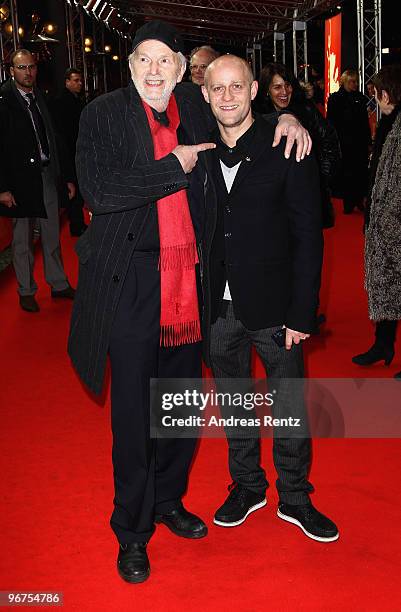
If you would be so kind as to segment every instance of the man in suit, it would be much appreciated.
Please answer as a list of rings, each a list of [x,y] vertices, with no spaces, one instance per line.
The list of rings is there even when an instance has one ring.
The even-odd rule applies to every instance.
[[[181,500],[186,488],[189,468],[196,444],[196,439],[150,439],[149,378],[199,378],[201,374],[200,330],[197,286],[198,260],[204,228],[206,203],[214,194],[202,153],[215,144],[206,142],[212,120],[198,86],[181,82],[185,69],[184,45],[180,35],[171,25],[154,20],[137,29],[129,62],[132,80],[129,86],[98,97],[82,112],[77,149],[77,173],[82,192],[93,214],[91,224],[75,245],[80,261],[78,288],[72,316],[68,351],[81,378],[95,394],[102,391],[107,354],[111,363],[111,392],[115,499],[111,525],[119,543],[117,566],[121,577],[132,584],[148,579],[150,570],[146,547],[154,531],[154,523],[163,523],[176,535],[192,539],[206,536],[207,528],[202,520],[185,509]],[[278,132],[288,131],[291,122],[298,138],[300,156],[310,145],[299,124],[285,117]]]
[[[63,267],[59,235],[59,198],[63,195],[72,199],[75,193],[72,170],[65,156],[60,158],[62,143],[58,140],[42,94],[36,86],[37,67],[35,59],[29,51],[21,49],[11,55],[11,80],[6,82],[0,90],[0,215],[12,218],[13,228],[12,257],[18,284],[19,302],[22,309],[28,312],[39,312],[39,306],[35,298],[37,286],[33,276],[34,259],[33,242],[33,228],[35,217],[39,221],[46,282],[50,285],[52,298],[74,299],[74,291],[70,286]]]
[[[61,93],[55,98],[50,107],[53,119],[57,130],[61,135],[66,143],[72,166],[75,170],[76,141],[78,137],[80,116],[85,104],[81,95],[83,84],[82,75],[78,69],[71,67],[65,72],[65,85]],[[83,210],[84,201],[78,188],[75,197],[68,202],[67,208],[67,212],[70,228],[70,232],[72,236],[80,236],[86,230],[86,225],[84,221]]]
[[[215,201],[210,198],[204,242],[204,334],[205,360],[211,365],[218,387],[225,388],[223,379],[251,377],[251,347],[255,347],[270,377],[280,382],[277,401],[273,405],[273,413],[306,419],[301,388],[282,379],[303,378],[302,341],[307,339],[313,329],[318,297],[322,259],[322,244],[318,169],[312,156],[297,164],[294,154],[285,160],[282,145],[272,149],[273,129],[262,116],[252,116],[251,103],[258,90],[247,62],[232,55],[225,55],[215,60],[206,71],[202,91],[217,121],[216,149],[209,152],[217,195],[217,206],[213,208]],[[307,478],[310,465],[310,438],[274,436],[273,455],[278,475],[279,517],[300,527],[306,535],[318,541],[329,542],[338,539],[338,530],[334,523],[314,508],[309,497],[312,487]],[[268,484],[260,462],[260,442],[258,438],[247,438],[232,432],[228,434],[230,472],[233,480],[228,497],[215,514],[214,523],[227,527],[242,524],[249,514],[266,505],[265,492]],[[280,348],[271,337],[285,326],[285,347]]]

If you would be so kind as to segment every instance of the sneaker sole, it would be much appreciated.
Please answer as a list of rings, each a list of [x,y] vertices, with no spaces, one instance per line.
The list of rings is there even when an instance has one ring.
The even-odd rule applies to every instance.
[[[232,522],[226,522],[220,521],[214,518],[213,523],[219,526],[226,527],[234,527],[239,525],[243,523],[251,513],[267,505],[267,501],[265,498],[263,501],[255,505],[250,508],[249,509],[244,517],[238,521]]]
[[[328,537],[318,536],[311,533],[307,531],[301,523],[296,519],[290,516],[283,514],[278,508],[277,512],[277,516],[283,520],[295,525],[301,528],[305,535],[312,539],[316,541],[323,542],[331,542],[336,541],[339,537],[339,532],[334,536]]]

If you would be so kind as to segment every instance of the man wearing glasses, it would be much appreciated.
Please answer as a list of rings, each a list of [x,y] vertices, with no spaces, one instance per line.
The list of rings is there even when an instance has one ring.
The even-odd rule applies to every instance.
[[[209,46],[203,46],[195,48],[191,51],[190,58],[189,67],[191,75],[191,81],[195,84],[200,86],[204,85],[204,74],[206,69],[210,63],[216,59],[219,55],[219,53]]]
[[[0,88],[0,155],[2,162],[0,169],[0,216],[12,217],[13,229],[12,256],[18,284],[19,302],[22,309],[28,312],[38,312],[40,308],[34,296],[38,288],[33,276],[34,259],[33,244],[33,227],[35,218],[39,219],[46,282],[50,285],[52,298],[74,299],[74,291],[69,284],[62,263],[59,235],[59,192],[68,191],[68,199],[74,198],[75,188],[71,178],[73,174],[67,158],[60,159],[54,129],[43,97],[36,86],[37,66],[33,56],[28,50],[20,49],[11,54],[11,79]]]

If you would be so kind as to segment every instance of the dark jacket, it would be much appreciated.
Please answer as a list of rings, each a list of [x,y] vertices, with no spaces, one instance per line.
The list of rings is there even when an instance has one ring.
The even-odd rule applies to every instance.
[[[79,183],[83,195],[93,213],[92,223],[77,243],[76,249],[79,259],[79,280],[73,308],[68,350],[75,367],[82,380],[96,393],[101,393],[112,324],[121,291],[131,258],[148,218],[150,210],[157,200],[187,187],[189,205],[198,243],[202,237],[204,226],[205,200],[209,198],[210,182],[207,177],[202,154],[193,172],[185,175],[176,155],[170,154],[155,162],[152,138],[144,109],[135,87],[131,83],[127,88],[119,89],[97,98],[84,109],[81,118],[76,161]],[[174,90],[181,118],[180,139],[183,144],[206,143],[208,136],[208,118],[199,87],[186,83],[177,86]]]
[[[328,101],[327,118],[334,126],[337,132],[340,143],[342,156],[342,165],[336,180],[335,194],[342,197],[358,199],[366,195],[368,187],[368,164],[369,146],[371,142],[371,135],[366,104],[368,99],[360,92],[348,92],[341,86],[339,91],[331,94]]]
[[[76,144],[78,137],[80,116],[85,105],[84,101],[80,97],[76,96],[65,87],[60,95],[51,102],[49,106],[54,123],[57,131],[62,137],[67,147],[71,159],[75,162]]]
[[[312,101],[303,98],[292,101],[286,110],[294,114],[302,124],[308,131],[311,137],[313,145],[313,150],[319,165],[321,195],[322,205],[322,219],[323,227],[331,227],[334,223],[334,213],[330,199],[331,193],[331,188],[341,168],[341,152],[339,140],[335,129],[331,123],[325,119]],[[257,104],[258,112],[266,113],[270,113],[274,111],[274,106],[269,98],[263,99],[259,98]]]
[[[296,162],[294,152],[288,161],[284,156],[285,141],[275,148],[271,148],[275,129],[261,117],[257,117],[257,131],[249,150],[249,160],[242,161],[230,193],[226,190],[216,151],[208,152],[217,192],[217,207],[213,198],[209,201],[203,252],[204,256],[203,284],[204,288],[204,356],[209,364],[209,327],[219,314],[226,279],[228,279],[236,317],[248,328],[254,330],[284,324],[292,329],[308,333],[313,330],[319,291],[322,259],[322,235],[318,167],[312,155],[300,163]]]
[[[0,88],[0,192],[10,191],[14,196],[17,206],[9,208],[0,203],[0,216],[24,218],[25,217],[47,217],[45,209],[43,195],[42,166],[35,133],[28,110],[23,99],[11,79]],[[50,150],[50,168],[59,191],[59,197],[66,197],[66,180],[73,180],[73,173],[62,143],[56,134],[52,122],[44,97],[39,90],[34,88],[35,98],[45,124]]]

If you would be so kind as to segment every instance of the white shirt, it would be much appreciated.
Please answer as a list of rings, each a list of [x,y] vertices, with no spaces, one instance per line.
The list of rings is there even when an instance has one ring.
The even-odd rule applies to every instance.
[[[238,170],[242,162],[240,162],[236,165],[232,167],[227,167],[220,159],[220,163],[224,179],[228,193],[230,193],[233,184]],[[231,295],[229,287],[228,281],[226,281],[225,289],[223,299],[226,300],[232,301]]]

